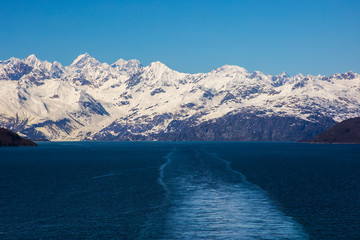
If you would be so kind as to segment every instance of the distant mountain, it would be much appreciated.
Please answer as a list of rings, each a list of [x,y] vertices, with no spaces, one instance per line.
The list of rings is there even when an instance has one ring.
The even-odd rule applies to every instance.
[[[354,118],[346,120],[336,124],[328,130],[318,135],[312,140],[309,141],[311,142],[322,143],[360,143],[360,117],[356,117],[358,118]]]
[[[264,74],[257,71],[251,73],[242,67],[226,65],[206,73],[189,74],[175,71],[160,62],[154,62],[147,66],[142,66],[138,60],[127,60],[120,59],[113,64],[101,63],[88,54],[82,54],[74,60],[70,66],[63,66],[57,62],[52,63],[37,59],[34,54],[24,59],[13,58],[0,62],[0,126],[10,129],[32,139],[65,140],[205,140],[268,141],[295,141],[312,138],[336,123],[346,119],[360,116],[360,75],[352,72],[327,76],[297,75],[292,77],[285,73],[277,75]]]
[[[0,147],[4,147],[23,146],[37,146],[37,144],[30,140],[22,138],[17,134],[9,130],[2,128],[0,128]]]

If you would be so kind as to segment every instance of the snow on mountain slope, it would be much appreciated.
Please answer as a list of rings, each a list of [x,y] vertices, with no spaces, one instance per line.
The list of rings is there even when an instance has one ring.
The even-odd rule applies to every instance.
[[[251,122],[267,118],[267,122],[282,119],[288,119],[281,122],[286,129],[299,124],[298,132],[308,124],[313,124],[308,131],[324,128],[333,121],[340,121],[350,118],[360,116],[360,74],[351,72],[329,76],[298,75],[291,77],[285,73],[274,76],[256,71],[250,74],[246,69],[237,66],[225,65],[208,73],[188,74],[175,71],[160,62],[154,62],[144,68],[137,59],[128,61],[121,59],[112,64],[101,63],[87,54],[82,54],[74,60],[70,66],[63,66],[57,62],[42,61],[31,55],[24,59],[13,58],[0,62],[0,126],[6,127],[35,139],[66,140],[127,140],[131,139],[148,140],[165,139],[177,132],[195,128],[199,131],[206,131],[198,126],[217,124],[231,128],[230,120],[238,122],[233,116],[238,116]],[[271,128],[262,131],[275,131],[273,122],[268,124]],[[239,137],[225,135],[231,140]],[[313,136],[316,132],[310,132],[305,136]],[[274,134],[269,139],[275,140],[284,138],[274,138]],[[192,140],[194,136],[189,135],[187,140]],[[218,140],[224,139],[224,132]],[[220,119],[229,121],[221,123]]]
[[[132,60],[127,61],[123,59],[120,58],[120,59],[115,62],[116,63],[111,64],[111,66],[120,72],[124,72],[129,75],[135,74],[142,66],[140,62],[139,61],[134,59]]]

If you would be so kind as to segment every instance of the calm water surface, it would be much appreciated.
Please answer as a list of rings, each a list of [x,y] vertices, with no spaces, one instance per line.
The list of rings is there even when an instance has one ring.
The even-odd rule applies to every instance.
[[[0,239],[360,239],[360,145],[299,144],[293,143],[207,143],[115,142],[63,142],[59,143],[41,143],[36,148],[0,148]]]

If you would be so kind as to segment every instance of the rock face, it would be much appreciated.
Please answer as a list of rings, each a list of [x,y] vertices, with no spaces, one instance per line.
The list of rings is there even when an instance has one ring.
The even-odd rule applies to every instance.
[[[37,144],[36,143],[32,141],[21,137],[17,134],[9,130],[2,128],[0,128],[0,147],[5,147],[24,146],[37,146]]]
[[[185,141],[189,139],[200,141],[289,141],[289,139],[296,141],[301,140],[308,136],[309,137],[326,129],[336,122],[329,118],[323,118],[318,120],[318,122],[310,122],[294,117],[264,116],[246,113],[241,113],[239,114],[230,114],[216,120],[205,122],[190,128],[185,124],[172,134],[166,134],[157,137],[161,140]]]
[[[119,60],[112,64],[102,63],[87,54],[82,54],[74,60],[70,66],[63,66],[57,62],[52,63],[37,59],[34,54],[24,59],[13,58],[0,62],[0,126],[35,140],[53,140],[57,141],[74,140],[164,140],[273,141],[295,141],[314,138],[318,134],[338,122],[355,117],[360,117],[360,75],[352,72],[327,76],[302,75],[290,76],[285,73],[277,75],[264,74],[258,71],[250,72],[239,66],[224,65],[207,73],[188,74],[175,71],[160,62],[154,62],[147,66],[142,66],[138,60]]]
[[[356,117],[358,118],[354,118],[346,120],[336,124],[329,129],[322,133],[318,135],[312,140],[309,142],[322,143],[360,143],[360,117]]]

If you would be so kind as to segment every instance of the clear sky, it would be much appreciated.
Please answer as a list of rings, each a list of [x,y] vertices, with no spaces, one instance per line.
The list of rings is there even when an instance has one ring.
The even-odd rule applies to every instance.
[[[258,70],[270,74],[278,74],[285,71],[292,75],[299,73],[316,75],[350,71],[360,72],[360,1],[356,0],[276,0],[192,1],[161,0],[127,1],[80,1],[25,1],[1,1],[0,12],[0,59],[4,60],[13,57],[23,58],[33,53],[43,60],[58,61],[67,66],[80,54],[87,52],[101,62],[112,63],[120,58],[128,59],[139,59],[144,66],[153,61],[160,61],[177,71],[193,73],[206,72],[225,64],[242,66],[250,71]]]

